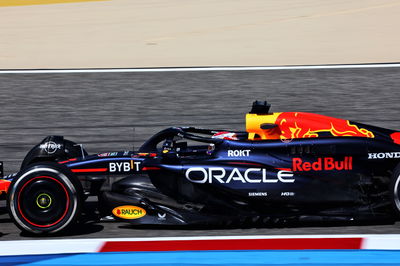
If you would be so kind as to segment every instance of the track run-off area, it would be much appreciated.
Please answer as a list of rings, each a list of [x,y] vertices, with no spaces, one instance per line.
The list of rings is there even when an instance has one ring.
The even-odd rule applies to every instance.
[[[63,135],[68,139],[83,144],[88,153],[94,153],[136,149],[149,137],[160,130],[172,126],[193,126],[207,128],[245,130],[245,116],[254,100],[268,100],[272,105],[272,111],[296,111],[313,112],[393,129],[400,129],[399,107],[400,93],[400,64],[379,64],[375,65],[344,65],[277,67],[244,67],[135,69],[5,70],[0,72],[0,99],[1,105],[0,128],[0,159],[4,164],[6,174],[16,172],[29,149],[48,135]],[[372,234],[399,234],[400,223],[391,224],[347,225],[320,225],[274,228],[217,229],[155,228],[134,228],[125,223],[105,222],[84,224],[70,235],[48,237],[52,239],[67,238],[91,238],[213,236],[299,235]],[[5,209],[5,202],[0,202],[0,240],[32,240],[31,236],[23,235],[11,221]]]

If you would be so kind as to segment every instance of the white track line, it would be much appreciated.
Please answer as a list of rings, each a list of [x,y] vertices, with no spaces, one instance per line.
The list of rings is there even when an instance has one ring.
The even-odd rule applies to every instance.
[[[33,70],[0,70],[0,74],[55,74],[78,73],[108,73],[149,72],[180,72],[203,71],[248,71],[271,70],[299,70],[322,69],[350,69],[373,68],[396,68],[400,67],[400,63],[389,63],[385,64],[370,64],[336,65],[320,65],[298,66],[282,66],[248,67],[193,67],[171,68],[129,68],[113,69],[115,68],[107,69],[47,69],[39,70],[41,69]]]

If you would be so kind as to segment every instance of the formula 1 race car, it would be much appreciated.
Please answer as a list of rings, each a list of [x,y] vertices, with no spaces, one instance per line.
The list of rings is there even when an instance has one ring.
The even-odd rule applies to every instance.
[[[116,220],[123,220],[135,225],[194,225],[242,227],[246,226],[260,226],[287,221],[357,221],[393,219],[400,213],[400,132],[316,114],[295,112],[270,113],[268,103],[256,101],[246,117],[246,132],[202,129],[190,127],[174,127],[163,130],[146,141],[138,151],[127,151],[111,152],[89,155],[82,147],[60,136],[48,136],[27,154],[18,173],[5,177],[0,184],[0,189],[7,192],[7,203],[10,215],[17,226],[23,231],[38,234],[60,232],[75,224],[82,213],[85,200],[90,196],[98,196],[96,211],[99,219],[106,217]]]

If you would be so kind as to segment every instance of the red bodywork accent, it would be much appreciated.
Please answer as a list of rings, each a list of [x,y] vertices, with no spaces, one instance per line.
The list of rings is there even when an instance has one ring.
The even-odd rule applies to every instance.
[[[74,158],[67,160],[58,162],[59,164],[68,163],[66,162],[76,161],[77,159],[78,158]]]
[[[70,200],[68,193],[64,185],[58,180],[52,177],[46,176],[41,176],[30,179],[27,183],[26,182],[23,186],[17,196],[17,205],[19,212],[25,221],[26,221],[30,224],[35,226],[45,228],[50,227],[57,224],[58,223],[65,217],[68,211]],[[39,225],[32,222],[25,217],[22,211],[20,206],[20,202],[19,198],[21,193],[27,184],[28,184],[34,180],[39,178],[46,179],[50,179],[57,182],[63,189],[65,193],[67,198],[67,202],[65,210],[62,216],[55,222],[51,224],[47,225]]]
[[[143,167],[142,169],[143,171],[156,170],[160,170],[160,168],[158,167]]]
[[[228,162],[228,164],[236,165],[240,164],[238,165],[250,165],[262,167],[263,165],[256,163],[240,162]]]
[[[226,131],[222,131],[222,132],[215,133],[212,137],[213,138],[223,139],[228,140],[238,140],[236,133]]]
[[[292,171],[292,169],[288,168],[276,168],[277,170],[286,171]]]
[[[88,169],[71,169],[72,172],[76,173],[80,173],[84,172],[82,173],[91,172],[105,172],[109,169],[105,168],[90,168]]]
[[[0,196],[3,192],[6,193],[7,193],[8,190],[11,183],[11,181],[7,180],[0,179]]]
[[[117,252],[140,251],[186,251],[209,250],[305,250],[338,249],[360,249],[362,244],[362,238],[294,238],[290,239],[281,238],[277,239],[226,239],[204,240],[181,240],[147,241],[110,241],[105,243],[102,247],[99,252]]]
[[[157,153],[138,153],[137,155],[140,157],[156,157],[157,155]]]
[[[400,132],[396,132],[390,135],[394,142],[394,143],[399,144],[400,144]]]

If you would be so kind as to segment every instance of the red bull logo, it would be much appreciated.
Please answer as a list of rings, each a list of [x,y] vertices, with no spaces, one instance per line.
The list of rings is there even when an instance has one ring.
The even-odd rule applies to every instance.
[[[350,123],[350,121],[316,114],[297,112],[284,112],[265,115],[260,115],[248,114],[246,123],[250,139],[254,138],[255,134],[259,135],[262,139],[280,139],[313,138],[320,137],[322,133],[328,133],[332,136],[343,137],[347,136],[356,137],[375,138],[374,133],[364,128],[360,128],[356,125]],[[277,127],[264,130],[259,126],[265,123],[278,125]]]
[[[339,171],[344,170],[352,170],[353,168],[353,159],[351,156],[347,156],[342,160],[335,160],[334,158],[330,157],[318,158],[316,161],[312,162],[303,161],[301,158],[293,158],[292,165],[292,170],[295,171],[328,171],[335,170]]]

